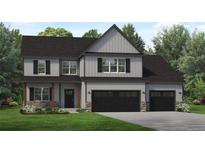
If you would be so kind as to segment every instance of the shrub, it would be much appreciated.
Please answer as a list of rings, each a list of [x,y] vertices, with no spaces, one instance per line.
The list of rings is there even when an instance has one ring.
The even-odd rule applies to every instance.
[[[193,101],[193,104],[197,105],[201,105],[201,104],[200,100],[196,99]]]
[[[80,109],[75,110],[80,113],[87,112],[89,112],[89,110],[84,108],[80,108]]]
[[[45,108],[41,108],[31,105],[27,105],[23,107],[22,107],[20,111],[22,114],[69,114],[68,110],[67,109],[59,108],[55,107],[57,108],[51,108],[49,107]]]
[[[190,112],[190,105],[187,103],[185,102],[181,102],[176,105],[176,110],[179,112]]]
[[[24,114],[25,113],[35,113],[36,107],[31,105],[27,105],[23,107],[22,107],[20,111],[20,112]]]
[[[13,101],[9,103],[9,106],[14,107],[14,106],[18,106],[18,103],[14,101]]]
[[[70,112],[68,110],[63,108],[59,108],[56,113],[67,114]]]

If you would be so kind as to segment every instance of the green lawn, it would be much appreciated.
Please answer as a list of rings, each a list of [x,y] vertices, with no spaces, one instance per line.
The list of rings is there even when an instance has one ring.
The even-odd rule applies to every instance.
[[[205,114],[205,105],[196,105],[192,104],[190,105],[191,107],[191,111],[192,113],[196,113]]]
[[[128,131],[143,131],[152,130],[154,129],[146,128],[141,126],[128,123],[115,119],[103,116],[93,113],[78,113],[59,115],[60,114],[28,115],[23,115],[19,112],[19,108],[9,108],[7,109],[0,109],[0,130],[23,130],[61,130],[88,131],[104,131],[102,130],[119,131],[123,130]]]

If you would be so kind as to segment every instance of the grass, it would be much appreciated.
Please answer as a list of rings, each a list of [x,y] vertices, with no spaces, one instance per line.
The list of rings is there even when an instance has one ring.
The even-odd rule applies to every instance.
[[[196,113],[205,114],[205,105],[197,105],[191,104],[190,107],[191,107],[191,111],[192,113]]]
[[[19,112],[20,108],[16,107],[14,108],[0,109],[0,130],[5,130],[10,131],[8,130],[17,131],[24,131],[31,130],[36,131],[40,130],[45,131],[43,130],[48,130],[71,131],[69,130],[78,131],[131,131],[149,131],[154,129],[147,128],[139,125],[132,124],[115,119],[96,114],[97,113],[81,113],[65,114],[61,115],[57,114],[32,115],[24,115]]]

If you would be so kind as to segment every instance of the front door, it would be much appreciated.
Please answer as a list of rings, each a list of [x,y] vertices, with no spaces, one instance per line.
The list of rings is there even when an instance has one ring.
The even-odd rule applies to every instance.
[[[74,108],[74,89],[65,89],[64,92],[65,96],[64,94],[65,98],[65,108]]]

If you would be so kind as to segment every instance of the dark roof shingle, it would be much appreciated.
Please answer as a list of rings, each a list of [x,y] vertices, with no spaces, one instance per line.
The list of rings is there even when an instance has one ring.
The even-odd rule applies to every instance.
[[[183,80],[183,79],[180,73],[174,70],[161,56],[155,55],[146,55],[144,56],[143,57],[143,77],[145,80],[149,80],[151,82],[182,82]]]
[[[61,57],[67,56],[71,57],[77,57],[90,45],[97,39],[95,38],[87,38],[67,37],[55,37],[37,36],[23,36],[22,39],[22,43],[21,52],[22,56],[36,56]]]

